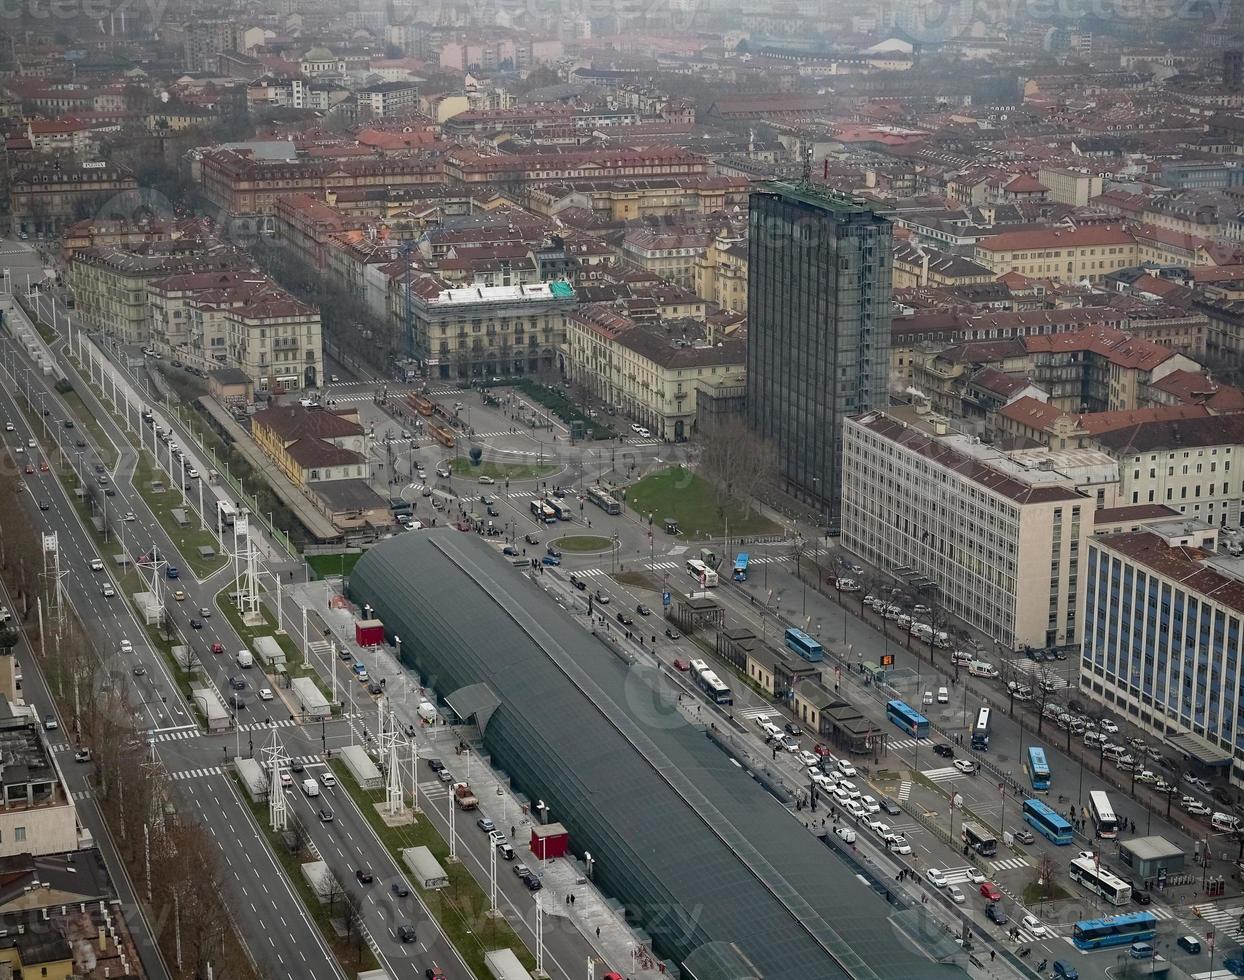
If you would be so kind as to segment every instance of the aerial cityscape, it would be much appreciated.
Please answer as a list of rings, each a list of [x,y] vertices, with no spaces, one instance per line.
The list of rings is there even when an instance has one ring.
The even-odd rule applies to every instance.
[[[0,980],[1107,980],[1244,978],[1244,0],[785,0],[757,6],[727,0],[18,0],[0,15]]]

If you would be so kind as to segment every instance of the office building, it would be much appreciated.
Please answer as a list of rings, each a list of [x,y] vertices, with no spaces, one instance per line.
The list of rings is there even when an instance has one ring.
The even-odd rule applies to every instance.
[[[776,443],[780,477],[784,490],[820,509],[832,529],[839,523],[843,419],[886,405],[891,321],[892,224],[883,214],[863,201],[813,187],[775,183],[751,195],[748,270],[749,329],[747,375],[747,411],[750,424],[761,436]]]
[[[846,420],[843,462],[842,544],[873,566],[893,572],[934,601],[927,603],[956,617],[1007,648],[1064,646],[1074,641],[1079,563],[1085,538],[1091,531],[1095,496],[1079,488],[1093,480],[1091,473],[1068,474],[1039,459],[1020,461],[951,428],[946,418],[905,405],[886,412],[876,411]]]
[[[1195,762],[1196,772],[1206,768],[1229,770],[1231,783],[1244,786],[1244,693],[1240,665],[1244,650],[1244,562],[1238,536],[1198,521],[1176,519],[1140,530],[1093,538],[1087,544],[1080,691]]]

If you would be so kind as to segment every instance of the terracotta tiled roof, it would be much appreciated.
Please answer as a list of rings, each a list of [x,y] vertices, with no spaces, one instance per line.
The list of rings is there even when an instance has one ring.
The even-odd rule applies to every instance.
[[[994,252],[1007,252],[1049,249],[1129,245],[1134,241],[1130,233],[1116,226],[1106,225],[1101,226],[1091,225],[1074,229],[1065,228],[1059,229],[1044,228],[1007,232],[986,238],[977,243],[976,248]]]

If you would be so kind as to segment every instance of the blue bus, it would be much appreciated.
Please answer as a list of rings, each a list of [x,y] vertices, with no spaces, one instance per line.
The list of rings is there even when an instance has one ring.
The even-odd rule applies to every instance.
[[[1073,832],[1070,823],[1040,800],[1034,799],[1025,799],[1023,806],[1023,819],[1032,827],[1056,845],[1067,845],[1073,842]]]
[[[1072,942],[1079,950],[1089,950],[1149,941],[1156,937],[1156,917],[1148,912],[1141,911],[1100,919],[1077,921],[1073,928]]]
[[[733,571],[733,579],[737,582],[743,582],[747,580],[749,561],[749,553],[743,552],[738,554],[735,561]]]
[[[786,647],[796,653],[805,660],[812,662],[820,662],[823,657],[823,649],[820,643],[803,631],[796,628],[788,628],[785,632],[785,643]]]
[[[894,699],[886,703],[886,714],[888,719],[908,734],[917,738],[928,738],[930,729],[930,725],[927,719],[901,700]]]
[[[1043,748],[1032,745],[1027,752],[1027,761],[1025,767],[1033,790],[1039,792],[1048,792],[1050,787],[1050,772]]]

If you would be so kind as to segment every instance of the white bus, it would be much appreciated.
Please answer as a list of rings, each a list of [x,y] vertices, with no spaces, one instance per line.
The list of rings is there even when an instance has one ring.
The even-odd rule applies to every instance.
[[[703,691],[717,704],[733,705],[733,700],[732,692],[718,677],[712,670],[705,669],[696,675],[696,681]]]
[[[997,838],[992,832],[974,823],[965,821],[961,828],[961,840],[979,854],[985,857],[991,857],[997,854]]]
[[[1131,901],[1132,893],[1131,886],[1097,864],[1092,858],[1079,857],[1072,860],[1069,870],[1070,877],[1088,890],[1097,894],[1107,901],[1117,906],[1127,905]]]
[[[712,588],[718,586],[718,573],[705,563],[697,559],[687,559],[686,568],[689,574],[698,581],[701,586],[707,588]]]
[[[689,662],[689,671],[694,678],[698,678],[700,674],[708,670],[708,666],[705,661],[698,659],[691,659]]]
[[[1118,820],[1106,793],[1102,791],[1091,791],[1089,797],[1089,810],[1096,829],[1097,836],[1106,839],[1112,839],[1117,838]]]

